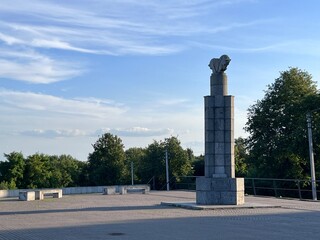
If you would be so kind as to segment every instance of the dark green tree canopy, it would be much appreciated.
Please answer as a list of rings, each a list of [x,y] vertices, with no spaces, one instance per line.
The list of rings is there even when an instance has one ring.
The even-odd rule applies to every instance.
[[[308,110],[316,108],[316,104],[319,98],[317,87],[310,74],[297,68],[291,68],[288,70],[280,73],[280,77],[276,79],[274,83],[268,86],[263,99],[258,101],[248,109],[248,119],[245,129],[250,135],[247,140],[250,152],[250,157],[253,168],[250,174],[255,177],[297,178],[305,178],[308,168],[308,148],[306,122],[306,114]],[[309,100],[313,98],[313,103]]]
[[[155,141],[151,144],[145,149],[145,154],[143,158],[141,158],[142,161],[138,170],[142,182],[147,183],[153,176],[155,179],[156,189],[161,189],[166,183],[166,173],[165,156],[166,150],[168,154],[169,170],[170,179],[172,177],[176,177],[176,180],[179,181],[179,176],[183,176],[192,174],[192,170],[191,161],[193,153],[190,149],[184,150],[181,145],[180,141],[175,137],[166,138],[164,141]]]
[[[125,157],[124,146],[120,138],[109,133],[104,133],[93,145],[94,151],[89,154],[88,161],[88,165],[89,179],[93,185],[109,185],[120,184],[128,177],[128,173],[127,169],[125,165]]]

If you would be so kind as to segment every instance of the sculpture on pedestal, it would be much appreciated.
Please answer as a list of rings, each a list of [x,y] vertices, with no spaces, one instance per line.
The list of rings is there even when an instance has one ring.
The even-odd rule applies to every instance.
[[[227,76],[224,72],[229,64],[231,60],[227,55],[223,55],[219,58],[214,58],[210,61],[209,66],[212,71],[210,82],[210,95],[205,97],[205,172],[205,176],[197,178],[196,186],[197,200],[197,204],[208,205],[236,205],[244,203],[244,182],[243,178],[235,178],[234,147],[234,97],[229,95],[227,89]]]

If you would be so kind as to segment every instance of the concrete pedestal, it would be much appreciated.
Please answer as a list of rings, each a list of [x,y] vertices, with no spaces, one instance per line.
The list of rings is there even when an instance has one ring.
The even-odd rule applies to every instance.
[[[244,204],[244,178],[216,178],[198,177],[196,180],[196,203],[200,205],[239,205]]]

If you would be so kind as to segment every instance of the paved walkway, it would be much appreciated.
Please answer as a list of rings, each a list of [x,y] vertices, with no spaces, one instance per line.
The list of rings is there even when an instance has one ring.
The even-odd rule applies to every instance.
[[[146,240],[171,239],[175,240],[202,239],[291,239],[320,239],[320,202],[313,202],[268,198],[246,197],[246,203],[278,206],[282,208],[250,208],[202,210],[191,210],[160,205],[161,202],[187,202],[195,200],[195,193],[179,191],[161,192],[154,191],[149,194],[107,195],[96,194],[80,195],[69,195],[59,199],[48,198],[42,201],[34,201],[26,202],[13,199],[0,199],[0,240],[33,240],[66,239],[74,240],[115,239]]]

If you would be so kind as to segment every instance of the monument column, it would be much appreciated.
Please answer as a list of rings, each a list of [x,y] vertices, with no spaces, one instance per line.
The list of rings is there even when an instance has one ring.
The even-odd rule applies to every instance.
[[[227,83],[228,81],[227,76],[224,72],[231,60],[227,55],[223,55],[218,59],[214,58],[210,61],[209,66],[212,71],[210,82],[210,95],[204,97],[205,113],[205,176],[197,178],[196,184],[197,204],[206,205],[236,205],[244,203],[244,178],[235,178],[234,147],[234,97],[228,94]]]

